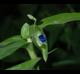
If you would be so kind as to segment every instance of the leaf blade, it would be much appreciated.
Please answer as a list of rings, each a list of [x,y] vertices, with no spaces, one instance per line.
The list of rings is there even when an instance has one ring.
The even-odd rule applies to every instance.
[[[5,41],[0,42],[0,46],[3,46],[8,45],[14,42],[22,39],[20,35],[16,35],[16,36],[11,37],[4,40]]]
[[[35,65],[40,59],[41,58],[35,58],[37,59],[32,59],[29,61],[27,61],[23,63],[12,67],[5,70],[32,70],[32,69]]]
[[[63,13],[55,15],[42,19],[41,22],[44,22],[40,25],[38,26],[41,28],[43,28],[49,25],[50,25],[54,24],[52,25],[57,24],[62,24],[62,25],[68,22],[73,21],[80,20],[80,13]]]
[[[2,59],[10,55],[15,52],[15,51],[21,47],[25,44],[27,43],[22,39],[17,39],[15,35],[14,37],[10,38],[7,40],[7,39],[1,43],[0,44],[1,48],[0,46],[0,59]],[[14,39],[13,40],[13,38],[14,38]],[[12,41],[11,42],[11,40],[12,40]],[[7,41],[9,42],[6,42]]]

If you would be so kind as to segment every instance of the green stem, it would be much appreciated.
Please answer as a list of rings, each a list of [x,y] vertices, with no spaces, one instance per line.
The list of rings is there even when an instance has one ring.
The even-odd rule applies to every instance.
[[[26,47],[26,51],[27,50],[29,55],[31,59],[33,59],[37,58],[37,56],[34,50],[33,44],[31,43]]]
[[[56,51],[58,48],[56,48],[52,50],[47,53],[50,54]]]

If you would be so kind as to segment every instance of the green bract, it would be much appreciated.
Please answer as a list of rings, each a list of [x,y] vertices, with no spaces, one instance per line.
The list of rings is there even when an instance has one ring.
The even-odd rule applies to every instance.
[[[27,40],[27,39],[29,36],[29,25],[30,24],[26,23],[22,26],[21,30],[21,34],[22,38]]]
[[[35,31],[35,33],[33,33],[32,38],[33,42],[35,45],[36,46],[40,48],[38,49],[40,49],[43,56],[43,58],[46,62],[47,61],[48,55],[48,50],[47,39],[45,42],[41,42],[39,38],[40,35],[46,35],[44,34],[43,30],[42,30],[36,26]],[[47,36],[45,36],[45,37],[46,37]]]

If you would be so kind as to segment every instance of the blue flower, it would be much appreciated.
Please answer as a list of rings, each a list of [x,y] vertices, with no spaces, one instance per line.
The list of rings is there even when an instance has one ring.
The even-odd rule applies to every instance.
[[[46,40],[46,36],[42,34],[42,35],[39,36],[39,38],[41,42],[45,42]]]

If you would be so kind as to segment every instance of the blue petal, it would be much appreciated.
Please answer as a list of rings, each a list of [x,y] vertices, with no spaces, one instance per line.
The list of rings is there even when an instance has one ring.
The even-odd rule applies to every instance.
[[[45,42],[46,40],[46,39],[45,35],[40,35],[39,38],[41,42]]]

